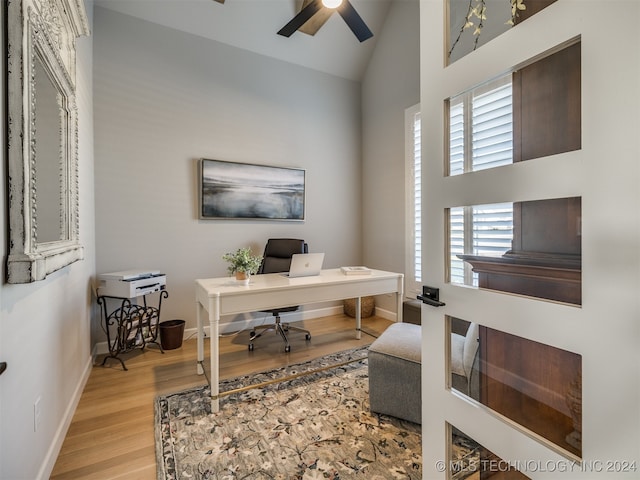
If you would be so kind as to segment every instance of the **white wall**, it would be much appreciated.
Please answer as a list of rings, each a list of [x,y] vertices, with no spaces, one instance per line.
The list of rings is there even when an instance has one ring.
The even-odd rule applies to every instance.
[[[8,368],[0,378],[0,478],[9,480],[47,478],[54,464],[71,416],[91,367],[90,342],[90,326],[91,308],[90,279],[95,272],[94,225],[92,110],[92,37],[83,37],[78,40],[77,98],[79,113],[79,147],[80,239],[85,248],[85,259],[50,275],[46,280],[30,284],[10,285],[5,283],[7,247],[7,230],[3,230],[2,252],[3,268],[0,289],[0,361],[8,362]],[[0,213],[3,225],[7,225],[5,182],[0,184],[2,206]],[[34,433],[34,401],[41,397],[41,410],[39,430]],[[5,158],[1,161],[2,177],[6,178]],[[90,1],[87,10],[90,19],[92,15]],[[3,71],[0,80],[4,86],[5,76]]]
[[[361,167],[359,83],[324,74],[97,7],[95,11],[95,59],[96,231],[97,267],[98,273],[135,268],[157,268],[167,274],[168,299],[163,304],[162,319],[177,318],[187,319],[187,328],[195,327],[194,279],[226,275],[226,265],[220,257],[226,252],[248,245],[260,254],[268,237],[292,237],[305,239],[313,252],[325,251],[325,268],[361,262],[360,171]],[[203,158],[304,168],[307,180],[307,206],[305,222],[218,220],[197,220],[197,159]]]
[[[385,270],[405,272],[405,140],[404,121],[405,109],[420,102],[419,26],[419,5],[417,0],[400,0],[392,3],[386,20],[362,83],[363,137],[363,261],[368,266]],[[377,299],[377,306],[393,309],[387,299]]]

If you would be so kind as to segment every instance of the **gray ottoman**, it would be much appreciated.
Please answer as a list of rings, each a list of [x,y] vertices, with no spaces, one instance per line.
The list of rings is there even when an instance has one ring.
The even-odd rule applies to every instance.
[[[389,415],[416,423],[421,423],[421,326],[407,323],[396,323],[391,325],[370,345],[368,357],[370,409],[374,412]]]

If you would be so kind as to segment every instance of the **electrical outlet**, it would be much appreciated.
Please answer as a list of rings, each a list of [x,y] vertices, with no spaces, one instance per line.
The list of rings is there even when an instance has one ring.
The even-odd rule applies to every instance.
[[[38,396],[34,402],[33,406],[34,420],[34,433],[37,432],[40,425],[41,417],[41,396]]]

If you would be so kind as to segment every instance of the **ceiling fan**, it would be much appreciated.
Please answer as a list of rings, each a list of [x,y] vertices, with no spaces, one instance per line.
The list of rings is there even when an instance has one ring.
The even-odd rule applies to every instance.
[[[301,31],[313,36],[335,11],[337,11],[361,43],[374,35],[357,12],[349,0],[304,0],[300,12],[277,33],[282,36],[289,37],[296,31]]]

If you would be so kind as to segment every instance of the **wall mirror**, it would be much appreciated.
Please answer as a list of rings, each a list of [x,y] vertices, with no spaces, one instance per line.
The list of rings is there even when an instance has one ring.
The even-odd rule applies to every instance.
[[[9,254],[7,260],[7,282],[12,283],[28,283],[43,279],[49,274],[83,258],[83,248],[79,241],[78,208],[78,127],[76,97],[76,38],[90,33],[83,0],[9,0],[7,6],[8,58],[7,62],[8,143],[9,235]]]

